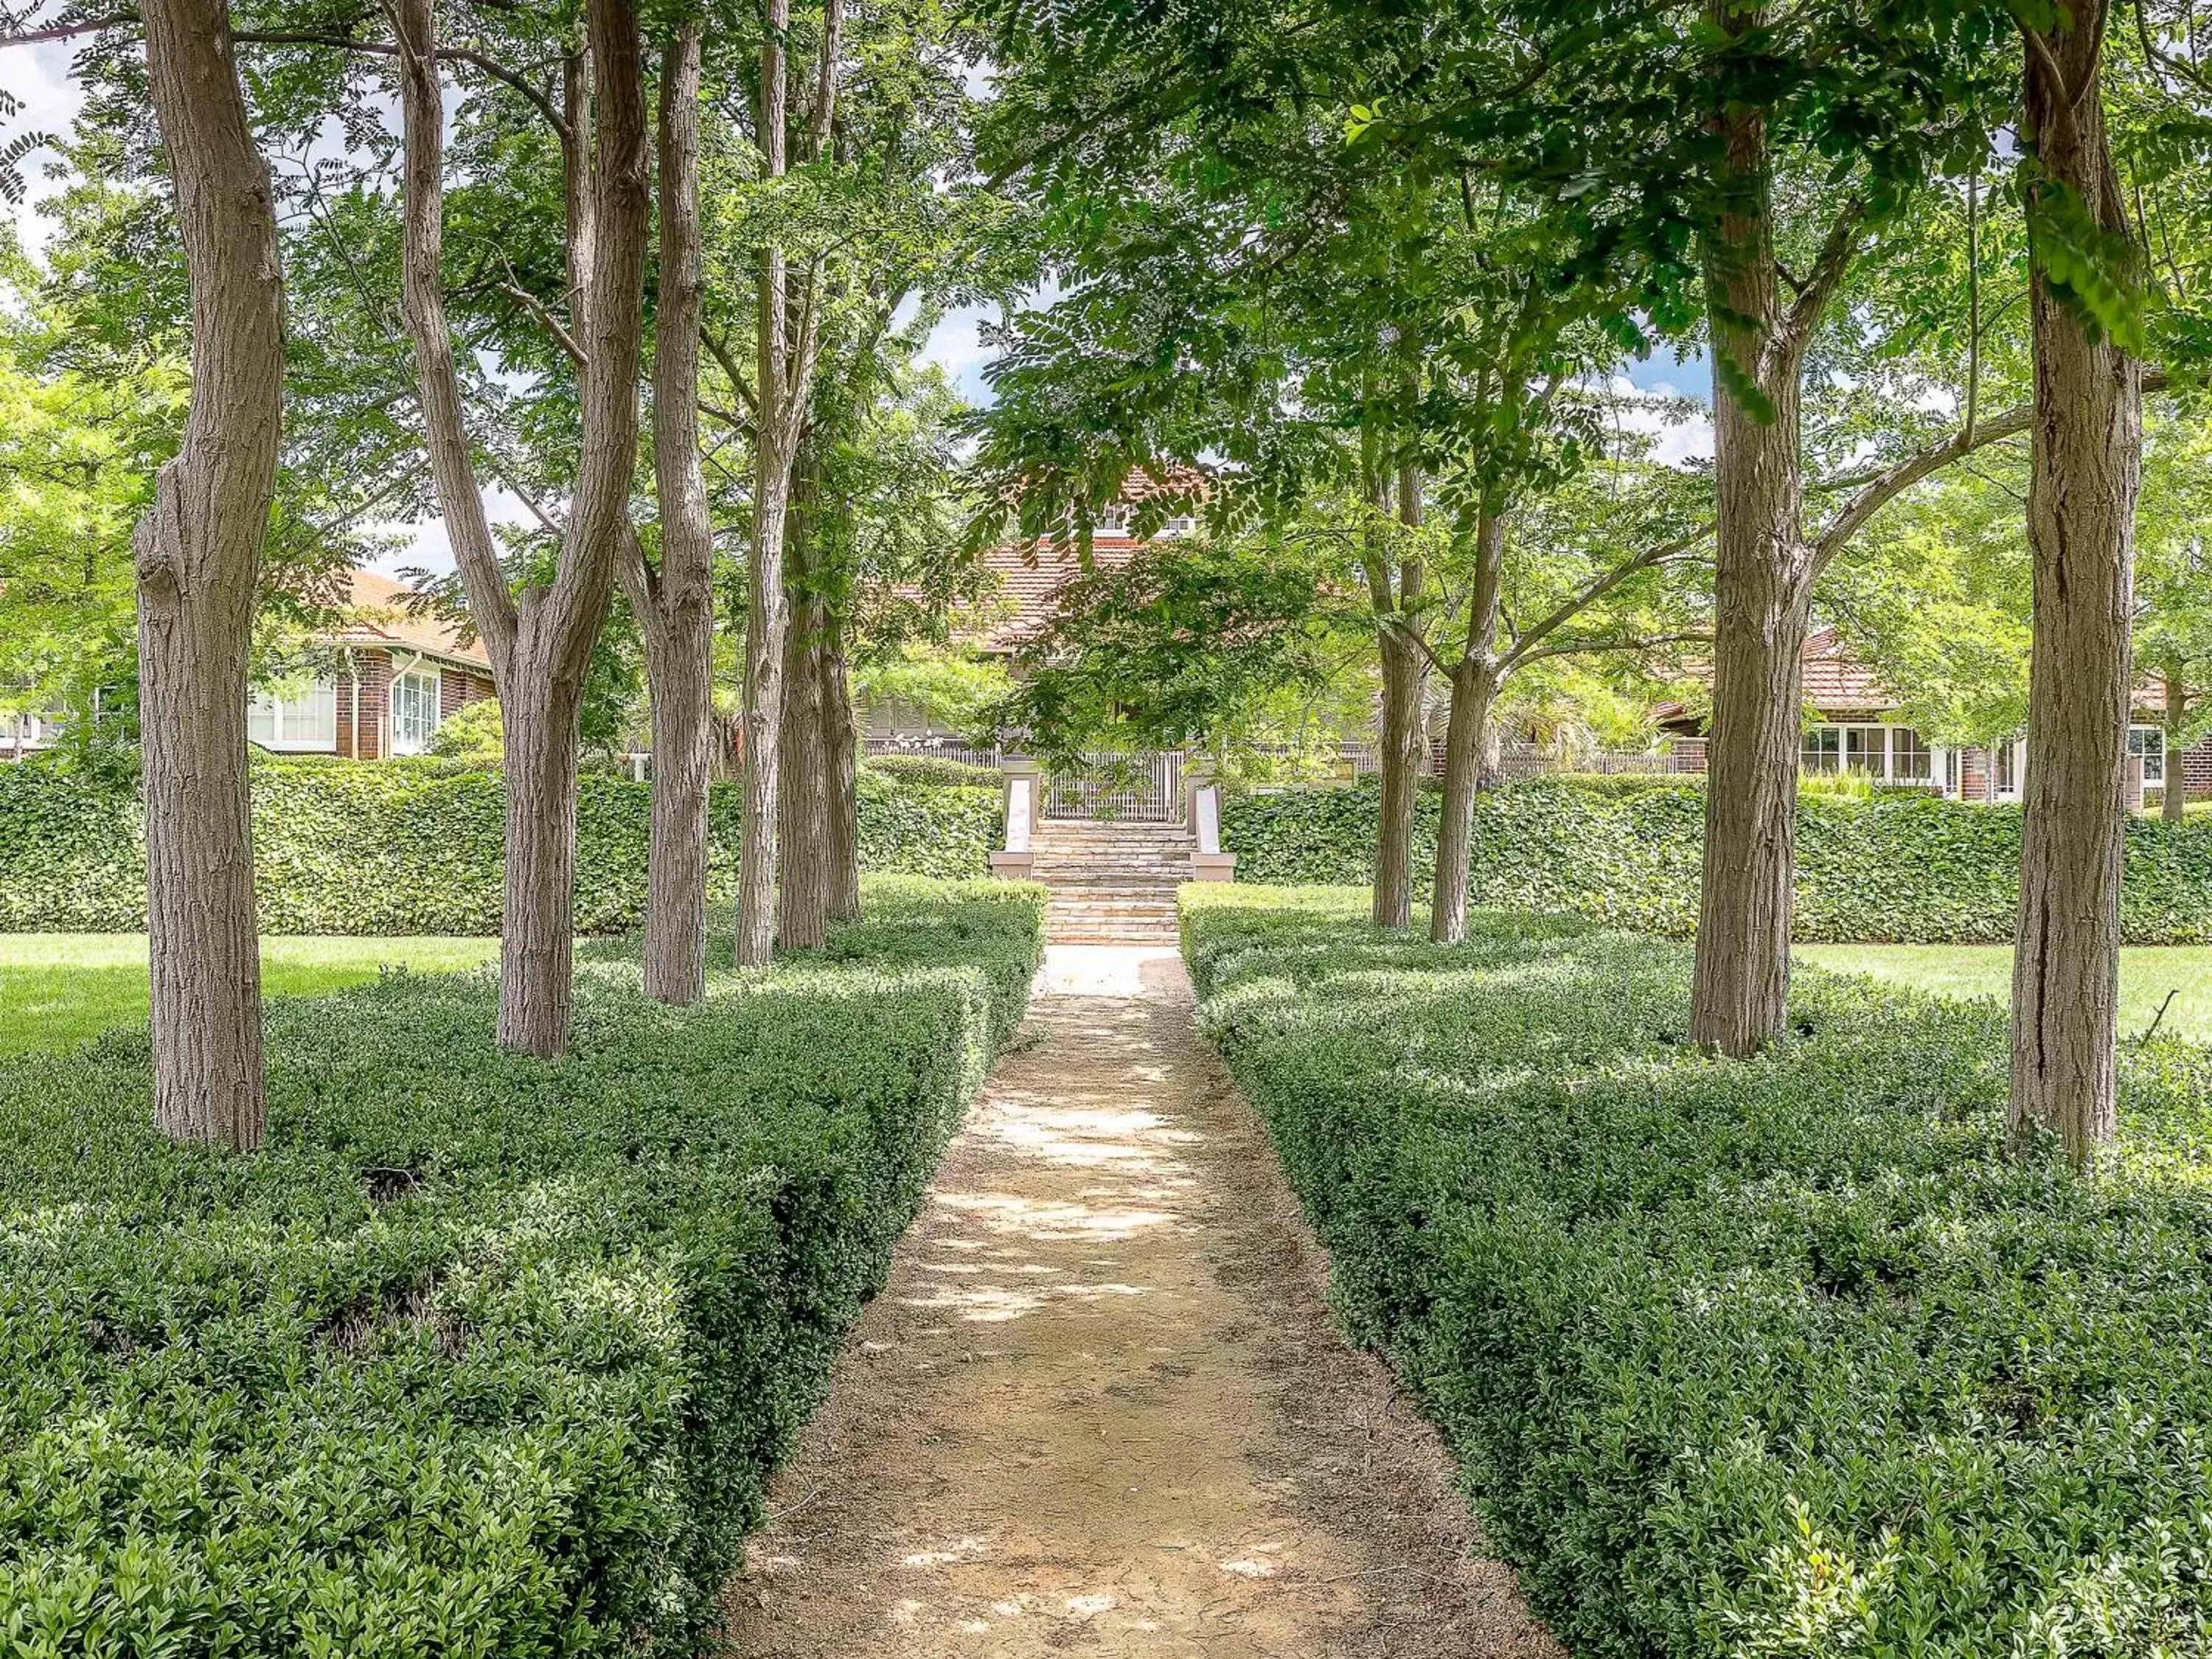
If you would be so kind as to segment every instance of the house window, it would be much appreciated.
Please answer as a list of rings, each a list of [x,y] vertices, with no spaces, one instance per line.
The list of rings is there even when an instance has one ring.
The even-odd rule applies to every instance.
[[[1927,784],[1936,781],[1936,752],[1913,728],[1870,723],[1866,725],[1817,725],[1806,729],[1801,749],[1802,769],[1809,775],[1848,772],[1882,781]]]
[[[1131,511],[1125,506],[1115,505],[1103,510],[1094,526],[1093,535],[1113,537],[1124,536],[1127,533]]]
[[[1891,750],[1891,779],[1900,781],[1926,782],[1933,781],[1933,754],[1913,728],[1893,727],[1890,729]]]
[[[1830,726],[1817,726],[1808,728],[1804,734],[1802,757],[1802,770],[1811,774],[1833,774],[1840,769],[1842,729]]]
[[[2021,770],[2019,751],[2021,746],[2016,740],[1999,744],[1996,751],[1996,776],[1997,793],[2001,797],[2014,797],[2019,793]]]
[[[1163,528],[1163,534],[1166,536],[1187,536],[1195,532],[1197,526],[1197,520],[1194,514],[1178,514],[1168,518]]]
[[[2164,731],[2160,727],[2138,726],[2130,728],[2128,756],[2142,762],[2142,779],[2145,786],[2163,787],[2166,776]]]
[[[271,750],[334,750],[337,743],[337,698],[334,681],[319,680],[301,691],[281,696],[264,692],[253,696],[247,709],[249,741]]]
[[[440,678],[435,670],[411,669],[394,678],[392,690],[392,724],[393,752],[397,755],[417,755],[426,752],[441,723]]]

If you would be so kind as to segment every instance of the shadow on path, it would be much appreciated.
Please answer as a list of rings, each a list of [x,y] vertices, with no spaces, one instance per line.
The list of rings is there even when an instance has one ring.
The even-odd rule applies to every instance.
[[[831,1656],[1205,1656],[1209,1659],[1558,1655],[1500,1567],[1481,1559],[1441,1449],[1373,1361],[1346,1348],[1328,1321],[1318,1261],[1259,1125],[1195,1036],[1182,965],[1167,951],[1055,947],[1025,1036],[1000,1061],[834,1376],[830,1400],[775,1487],[773,1518],[730,1590],[727,1652],[744,1659],[828,1659]]]

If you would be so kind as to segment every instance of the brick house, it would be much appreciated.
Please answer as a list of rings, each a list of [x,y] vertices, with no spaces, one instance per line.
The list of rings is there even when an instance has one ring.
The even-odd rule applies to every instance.
[[[331,669],[307,685],[290,684],[255,694],[248,710],[248,740],[274,752],[327,754],[368,761],[425,753],[442,722],[466,705],[494,696],[488,654],[479,641],[463,641],[455,629],[438,618],[410,615],[410,589],[378,573],[358,569],[351,573],[350,618],[328,638]]]
[[[1857,773],[1884,782],[1925,787],[1969,801],[2018,801],[2027,757],[2025,739],[2017,738],[1992,748],[1948,748],[1929,742],[1900,718],[1899,700],[1829,628],[1817,628],[1808,635],[1803,653],[1803,696],[1808,716],[1801,748],[1801,769],[1806,774]],[[2168,758],[2154,690],[2140,687],[2130,741],[2131,757],[2141,763],[2141,787],[2155,796],[2163,790],[2168,774]],[[1703,769],[1704,721],[1678,703],[1655,711],[1661,727],[1671,735],[1676,752],[1693,769]],[[2212,737],[2174,757],[2190,799],[2212,798]]]
[[[1087,569],[1073,544],[1046,542],[1027,548],[1012,544],[993,548],[982,555],[983,596],[969,614],[955,623],[954,635],[985,657],[1008,662],[1056,617],[1062,590]],[[1132,473],[1118,502],[1103,510],[1093,525],[1090,568],[1109,571],[1121,569],[1147,543],[1131,533],[1138,504],[1158,493],[1188,495],[1197,475],[1176,471],[1164,485],[1141,472]],[[886,698],[863,709],[863,738],[883,746],[951,738],[952,734],[935,726],[923,712]],[[1194,532],[1198,524],[1194,511],[1185,508],[1166,520],[1152,539],[1163,540]]]

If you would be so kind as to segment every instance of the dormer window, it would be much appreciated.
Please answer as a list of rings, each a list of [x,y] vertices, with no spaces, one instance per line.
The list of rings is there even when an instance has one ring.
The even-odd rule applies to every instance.
[[[1185,536],[1194,533],[1197,528],[1197,520],[1194,514],[1183,514],[1173,516],[1167,520],[1162,530],[1163,536]]]
[[[1103,509],[1094,525],[1093,534],[1112,537],[1127,536],[1131,514],[1127,507],[1117,504]]]

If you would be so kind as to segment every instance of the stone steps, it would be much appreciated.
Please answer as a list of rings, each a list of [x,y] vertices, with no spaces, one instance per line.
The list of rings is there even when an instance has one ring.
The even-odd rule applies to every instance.
[[[1176,888],[1190,878],[1194,840],[1179,826],[1051,820],[1039,825],[1033,846],[1032,878],[1048,887],[1047,938],[1055,943],[1173,945],[1178,939]]]

